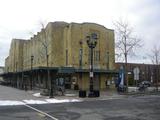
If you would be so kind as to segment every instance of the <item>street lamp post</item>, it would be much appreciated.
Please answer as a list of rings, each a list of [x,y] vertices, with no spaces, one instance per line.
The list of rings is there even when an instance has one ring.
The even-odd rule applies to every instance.
[[[33,70],[32,72],[33,68],[33,61],[34,57],[35,56],[31,55],[31,74],[30,87],[31,91],[32,89],[33,85],[32,87],[33,79],[33,72],[32,74]]]
[[[95,95],[93,89],[93,80],[94,76],[93,69],[93,50],[96,46],[97,42],[98,37],[97,39],[97,34],[95,33],[93,33],[85,38],[87,38],[87,44],[90,49],[90,75],[89,73],[90,81],[90,89],[89,87],[90,90],[88,96],[89,97],[95,97]]]

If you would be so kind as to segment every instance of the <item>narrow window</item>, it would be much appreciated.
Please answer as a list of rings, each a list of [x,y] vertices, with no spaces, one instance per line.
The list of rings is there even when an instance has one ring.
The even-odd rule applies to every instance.
[[[109,56],[109,52],[107,52],[106,57],[106,66],[108,70],[109,68],[109,58],[110,60]]]
[[[68,66],[68,49],[66,49],[66,66]]]
[[[82,58],[83,52],[82,47],[79,51],[79,63],[80,69],[82,66]]]
[[[95,62],[99,62],[100,60],[100,51],[99,50],[95,50],[94,52],[94,56]]]
[[[91,63],[91,50],[89,48],[88,53],[88,62],[90,66]]]

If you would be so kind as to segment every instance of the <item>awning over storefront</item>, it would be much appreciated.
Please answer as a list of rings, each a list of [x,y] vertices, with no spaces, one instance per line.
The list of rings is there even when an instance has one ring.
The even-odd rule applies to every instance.
[[[50,68],[44,67],[37,67],[32,69],[33,72],[38,71],[46,71],[48,70],[53,71],[58,74],[67,74],[82,73],[89,73],[90,70],[88,69],[77,68],[71,67],[48,67]],[[94,69],[93,71],[96,73],[112,74],[118,74],[119,72],[120,71],[113,70],[99,69]],[[28,72],[28,75],[31,71],[31,69],[29,69],[27,70],[15,72],[10,72],[1,74],[0,76],[6,76],[16,74],[21,74],[22,72],[27,74]]]
[[[65,74],[71,74],[75,73],[75,68],[73,67],[59,67],[58,70],[57,74],[58,73],[63,73],[61,74],[65,73],[63,74],[67,73]]]
[[[1,73],[0,76],[1,77],[11,76],[13,73],[12,72],[8,72],[6,73]]]
[[[110,70],[102,69],[94,69],[93,71],[96,73],[100,73],[113,74],[118,74],[118,71],[114,70]],[[89,69],[76,69],[76,72],[79,73],[85,73],[89,72]]]

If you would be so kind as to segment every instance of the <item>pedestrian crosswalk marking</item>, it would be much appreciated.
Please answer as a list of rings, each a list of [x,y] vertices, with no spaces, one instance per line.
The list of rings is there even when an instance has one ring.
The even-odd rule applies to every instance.
[[[35,111],[48,117],[54,120],[58,120],[58,119],[50,115],[49,114],[35,108],[29,105],[25,104],[23,105]]]

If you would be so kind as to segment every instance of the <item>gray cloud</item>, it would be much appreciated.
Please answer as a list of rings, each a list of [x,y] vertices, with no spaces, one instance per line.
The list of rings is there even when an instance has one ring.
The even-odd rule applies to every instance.
[[[135,25],[135,30],[136,32],[141,38],[144,42],[145,44],[141,50],[140,50],[139,54],[142,56],[146,56],[151,50],[155,44],[158,46],[160,46],[159,40],[160,36],[159,32],[160,30],[160,1],[158,0],[142,0],[142,1],[136,4],[129,9],[132,15],[137,17],[137,21]],[[147,61],[149,61],[148,59]]]
[[[28,39],[31,35],[30,36],[29,32],[34,32],[40,30],[35,23],[41,18],[50,21],[60,20],[70,22],[95,22],[104,25],[109,28],[113,29],[112,22],[115,19],[122,16],[128,18],[131,23],[135,29],[135,33],[143,39],[145,44],[143,48],[139,50],[138,54],[139,56],[133,59],[139,59],[141,60],[146,53],[148,53],[154,44],[158,44],[160,45],[159,41],[160,35],[159,33],[160,29],[160,21],[159,23],[160,15],[160,0],[102,0],[84,0],[78,1],[72,0],[68,1],[56,0],[53,3],[57,5],[53,7],[52,1],[48,0],[43,0],[39,1],[39,6],[36,6],[38,2],[31,0],[27,0],[19,3],[20,9],[17,6],[17,0],[13,1],[5,0],[4,3],[0,4],[0,12],[1,16],[0,23],[0,65],[4,65],[4,60],[8,55],[11,40],[14,38]],[[62,11],[59,7],[65,8]],[[12,4],[8,4],[9,1]],[[30,6],[29,8],[28,10],[28,6]]]

